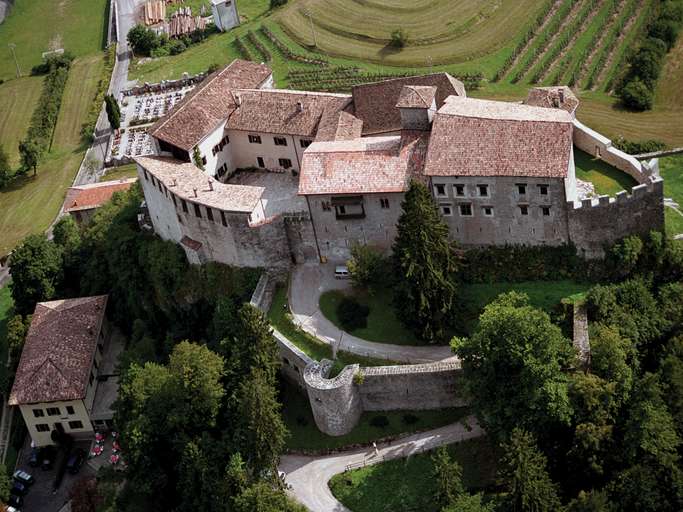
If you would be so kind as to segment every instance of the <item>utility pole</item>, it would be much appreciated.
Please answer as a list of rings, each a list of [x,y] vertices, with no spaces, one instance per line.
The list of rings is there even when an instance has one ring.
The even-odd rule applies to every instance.
[[[303,13],[310,18],[309,19],[309,20],[311,28],[313,41],[313,46],[317,48],[317,44],[315,31],[314,26],[312,20],[312,14],[309,8]]]
[[[19,66],[16,56],[15,50],[16,46],[17,45],[13,43],[9,43],[8,46],[13,56],[16,68],[17,78],[21,77],[21,72]]]

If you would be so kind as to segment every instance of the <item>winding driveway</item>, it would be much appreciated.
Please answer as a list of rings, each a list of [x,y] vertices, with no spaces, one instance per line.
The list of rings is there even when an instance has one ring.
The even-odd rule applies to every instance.
[[[449,346],[416,346],[400,345],[372,342],[358,338],[338,328],[321,313],[319,306],[319,299],[322,293],[329,290],[350,288],[349,280],[334,279],[334,265],[306,264],[297,266],[293,269],[289,294],[289,304],[295,323],[308,333],[331,345],[336,350],[341,350],[359,355],[395,361],[403,363],[425,363],[443,361],[456,361]]]
[[[371,448],[359,449],[328,456],[317,457],[290,455],[282,456],[279,469],[286,473],[286,481],[291,487],[289,494],[313,512],[351,512],[334,498],[327,484],[334,475],[344,472],[348,465],[370,463],[379,458],[385,460],[408,457],[441,446],[455,443],[484,435],[484,431],[478,424],[474,416],[469,416],[462,422],[455,423],[436,429],[420,433],[386,444],[378,446],[378,454]]]

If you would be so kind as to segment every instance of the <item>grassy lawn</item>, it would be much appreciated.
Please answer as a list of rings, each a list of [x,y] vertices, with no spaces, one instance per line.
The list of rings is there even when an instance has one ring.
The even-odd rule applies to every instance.
[[[84,120],[91,102],[94,97],[103,62],[100,54],[75,60],[70,71],[54,136],[53,149],[39,166],[36,177],[31,173],[15,181],[11,185],[0,191],[0,231],[3,235],[0,239],[0,254],[6,254],[22,239],[29,234],[42,232],[48,228],[61,208],[66,190],[70,186],[82,160],[85,148],[80,138],[80,125]]]
[[[668,236],[672,236],[680,234],[683,234],[683,216],[673,209],[666,206],[664,213],[665,213],[665,230]]]
[[[268,315],[271,325],[286,337],[308,356],[318,361],[324,358],[332,360],[332,351],[330,346],[298,328],[288,317],[287,298],[287,290],[283,287],[279,287],[276,292]],[[361,366],[380,366],[401,364],[390,360],[365,357],[343,351],[338,351],[334,366],[331,371],[330,376],[336,376],[346,365],[357,364]]]
[[[9,81],[0,86],[0,143],[9,155],[11,164],[14,168],[19,165],[18,143],[26,134],[34,108],[42,91],[43,77],[27,77]]]
[[[596,193],[600,195],[608,195],[613,196],[618,192],[622,190],[628,190],[638,184],[632,177],[620,170],[599,159],[594,158],[590,155],[575,147],[574,154],[577,179],[593,183]]]
[[[293,385],[283,381],[282,392],[283,412],[283,418],[290,432],[290,436],[287,441],[287,448],[291,450],[299,450],[322,451],[338,449],[355,445],[366,445],[383,438],[394,437],[403,433],[409,433],[436,428],[455,422],[466,416],[469,411],[465,408],[451,408],[439,410],[416,411],[367,412],[362,414],[359,424],[348,434],[341,436],[329,436],[319,431],[315,424],[308,398]],[[372,418],[383,416],[388,419],[389,425],[383,428],[371,425]]]
[[[664,181],[664,196],[672,199],[683,208],[683,155],[677,155],[660,159],[660,174]]]
[[[341,503],[354,512],[406,512],[410,511],[437,512],[438,508],[433,500],[436,490],[436,481],[433,474],[434,470],[430,452],[403,459],[397,459],[337,475],[332,478],[329,484],[333,494]],[[449,446],[449,451],[463,468],[463,482],[470,491],[485,489],[494,483],[497,463],[499,456],[496,449],[488,439],[484,437],[465,441]]]
[[[499,295],[511,291],[528,294],[531,305],[550,313],[555,306],[563,299],[578,293],[584,292],[592,286],[586,283],[580,283],[569,280],[561,280],[559,281],[532,281],[513,283],[508,282],[467,284],[462,285],[459,292],[459,298],[462,304],[463,323],[465,334],[471,333],[476,326],[479,317],[485,306],[491,302]]]
[[[368,307],[370,311],[367,321],[367,327],[355,330],[350,333],[355,336],[370,341],[403,345],[418,345],[423,344],[415,335],[401,323],[392,305],[393,299],[390,289],[378,289],[375,293],[371,294],[361,292],[353,293],[358,302]],[[323,315],[336,326],[342,329],[337,313],[337,307],[345,295],[342,291],[332,290],[321,294],[319,305]]]
[[[100,181],[109,181],[132,178],[136,178],[138,176],[137,172],[137,168],[136,164],[130,164],[126,165],[112,168],[108,169],[105,174]]]
[[[28,75],[32,66],[41,62],[43,52],[59,48],[64,48],[76,56],[82,56],[95,53],[102,49],[106,34],[107,22],[105,15],[108,0],[16,0],[0,29],[0,79],[10,79],[16,76],[15,65],[8,47],[9,42],[16,44],[16,56],[23,75]]]

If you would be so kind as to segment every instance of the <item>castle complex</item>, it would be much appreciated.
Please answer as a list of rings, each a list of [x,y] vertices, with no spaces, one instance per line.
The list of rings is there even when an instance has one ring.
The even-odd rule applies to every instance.
[[[150,130],[158,156],[136,158],[138,170],[153,228],[161,237],[181,244],[191,262],[217,261],[238,266],[278,267],[308,261],[342,261],[356,242],[388,251],[394,239],[403,196],[413,179],[428,186],[453,239],[464,247],[497,244],[557,245],[571,243],[586,257],[602,255],[604,245],[626,236],[664,228],[663,189],[656,162],[642,163],[612,147],[610,141],[581,124],[574,116],[578,101],[567,87],[533,88],[524,104],[467,98],[463,84],[445,72],[355,86],[349,95],[275,89],[271,70],[265,65],[237,60],[206,79]],[[587,195],[576,179],[574,161],[575,147],[600,158],[632,176],[639,185],[614,197]]]

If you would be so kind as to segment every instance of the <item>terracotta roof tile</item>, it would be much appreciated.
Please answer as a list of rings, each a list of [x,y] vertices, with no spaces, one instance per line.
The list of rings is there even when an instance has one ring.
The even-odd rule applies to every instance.
[[[401,129],[401,123],[400,110],[396,107],[404,85],[425,86],[433,86],[437,88],[436,97],[436,108],[440,108],[447,97],[454,95],[465,96],[465,89],[462,83],[447,73],[438,73],[428,75],[398,78],[379,82],[354,86],[352,91],[355,111],[354,115],[363,121],[363,135],[376,134],[397,131]]]
[[[305,195],[326,194],[347,194],[404,192],[408,188],[411,178],[419,175],[423,167],[428,138],[428,134],[421,132],[405,132],[402,136],[374,137],[345,141],[315,142],[304,151],[299,186],[299,194]]]
[[[72,187],[68,190],[66,199],[64,205],[64,211],[67,212],[91,209],[97,208],[109,201],[115,192],[127,190],[137,181],[137,178],[100,182],[93,184]]]
[[[105,314],[107,295],[38,303],[35,309],[19,363],[8,403],[14,405],[83,399],[86,393],[98,337]]]
[[[362,131],[362,121],[347,112],[338,110],[326,109],[323,113],[318,128],[315,140],[320,141],[349,140],[360,138]]]
[[[454,97],[448,99],[445,105],[435,115],[424,173],[429,176],[515,176],[566,177],[572,146],[572,117],[564,111],[503,102]]]
[[[563,109],[571,114],[575,112],[579,104],[579,100],[568,86],[554,86],[552,87],[537,87],[530,89],[525,104],[532,106]]]
[[[138,157],[134,160],[165,186],[169,192],[186,201],[230,212],[251,213],[257,205],[264,191],[264,187],[225,184],[206,174],[193,164],[166,157],[151,156],[153,157]]]
[[[235,107],[234,101],[230,91],[234,89],[247,88],[257,88],[267,80],[272,73],[271,69],[266,65],[240,60],[234,60],[231,64],[206,78],[163,118],[158,121],[149,129],[149,133],[153,136],[188,151],[198,143],[220,123],[227,118]]]
[[[253,90],[243,90],[234,91],[240,105],[230,114],[226,128],[247,131],[295,135],[299,136],[314,137],[319,123],[324,111],[328,110],[332,112],[339,111],[351,103],[351,95],[319,93],[273,89]]]
[[[422,86],[406,85],[402,88],[396,107],[399,108],[430,108],[435,100],[437,89],[435,86]]]

